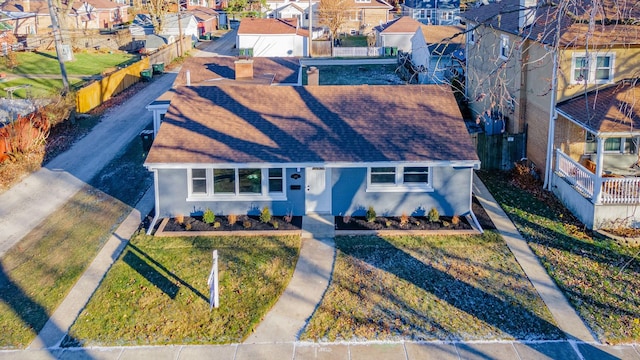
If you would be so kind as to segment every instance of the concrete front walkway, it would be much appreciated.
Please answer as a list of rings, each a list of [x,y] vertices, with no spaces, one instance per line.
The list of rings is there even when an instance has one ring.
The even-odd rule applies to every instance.
[[[509,248],[557,322],[558,327],[566,333],[572,339],[588,342],[597,341],[562,293],[551,278],[508,217],[479,178],[474,173],[473,192],[506,242]]]
[[[312,315],[327,289],[332,272],[335,254],[333,217],[311,214],[304,217],[302,226],[303,232],[302,246],[293,276],[285,291],[254,332],[246,339],[245,344],[281,343],[297,341],[308,320]]]

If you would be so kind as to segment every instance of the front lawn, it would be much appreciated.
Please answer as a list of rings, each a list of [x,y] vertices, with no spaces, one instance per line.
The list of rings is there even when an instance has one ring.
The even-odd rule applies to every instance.
[[[516,339],[521,340],[562,339],[564,335],[555,325],[551,315],[504,242],[496,232],[491,231],[479,236],[336,237],[337,256],[332,280],[323,300],[304,332],[303,339],[318,341],[355,340],[473,340]]]
[[[298,257],[301,241],[300,236],[274,237],[185,237],[157,238],[140,233],[133,238],[119,259],[113,266],[83,312],[72,327],[66,345],[100,346],[127,345],[237,343],[243,341],[273,305],[289,283]],[[212,252],[215,248],[219,255],[220,307],[210,311],[207,281],[212,263]]]
[[[515,185],[531,183],[527,181],[512,181],[511,175],[498,172],[481,171],[477,173],[514,223],[554,280],[566,294],[572,304],[601,341],[611,344],[637,342],[640,338],[640,264],[638,258],[638,249],[620,245],[612,240],[586,230],[552,194],[542,190],[540,183],[526,189]]]

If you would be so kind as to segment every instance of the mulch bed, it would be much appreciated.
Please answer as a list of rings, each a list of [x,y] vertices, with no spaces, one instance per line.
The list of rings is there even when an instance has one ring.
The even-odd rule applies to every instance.
[[[302,216],[293,216],[290,222],[285,221],[283,216],[272,216],[271,222],[267,223],[261,222],[258,216],[237,215],[237,221],[233,224],[229,224],[228,216],[216,216],[214,224],[208,224],[203,221],[201,216],[185,217],[182,223],[177,222],[175,218],[169,219],[163,231],[165,232],[178,231],[262,231],[269,230],[273,231],[284,230],[300,230],[302,225]],[[278,222],[277,230],[272,223]],[[219,223],[219,226],[214,226],[215,222]]]
[[[441,216],[440,221],[434,222],[430,222],[427,217],[421,216],[409,216],[407,224],[401,224],[401,217],[376,217],[375,221],[371,222],[367,222],[366,218],[357,216],[349,217],[335,216],[336,230],[471,230],[472,228],[464,217],[459,217],[459,222],[454,225],[451,217]]]

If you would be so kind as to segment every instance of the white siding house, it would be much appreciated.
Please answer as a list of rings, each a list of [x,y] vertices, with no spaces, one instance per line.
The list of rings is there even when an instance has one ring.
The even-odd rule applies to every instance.
[[[296,18],[290,19],[268,19],[246,18],[241,21],[236,40],[236,45],[241,55],[260,57],[300,57],[307,56],[308,52],[308,31],[298,28],[298,22]]]

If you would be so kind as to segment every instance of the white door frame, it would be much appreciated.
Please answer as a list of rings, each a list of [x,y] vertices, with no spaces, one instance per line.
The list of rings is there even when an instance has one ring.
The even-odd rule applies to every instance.
[[[331,213],[331,168],[323,167],[307,167],[305,170],[305,213]],[[324,173],[323,177],[319,174],[320,170]]]

